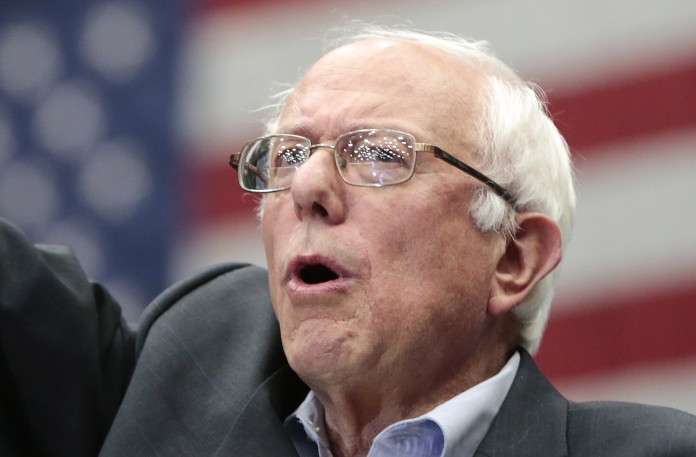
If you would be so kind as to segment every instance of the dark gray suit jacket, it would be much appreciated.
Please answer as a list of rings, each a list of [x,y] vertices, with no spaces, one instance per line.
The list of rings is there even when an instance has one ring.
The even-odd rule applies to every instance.
[[[0,456],[96,456],[110,457],[181,456],[295,456],[294,448],[282,427],[282,419],[292,412],[307,393],[307,388],[288,367],[279,342],[277,325],[270,305],[264,269],[233,264],[214,267],[169,289],[147,308],[136,334],[120,319],[117,305],[100,286],[89,283],[68,252],[57,248],[36,251],[18,232],[0,223]],[[521,365],[511,389],[475,456],[590,456],[696,456],[696,417],[670,409],[619,403],[573,403],[566,400],[549,384],[526,352],[522,351]]]

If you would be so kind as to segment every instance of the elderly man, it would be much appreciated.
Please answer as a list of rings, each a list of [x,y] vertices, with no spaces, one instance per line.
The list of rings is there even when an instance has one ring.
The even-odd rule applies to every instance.
[[[22,328],[30,328],[43,301],[60,300],[68,309],[50,313],[36,329],[77,330],[78,336],[51,333],[61,352],[35,342],[41,334],[1,327],[2,332],[47,357],[56,352],[77,372],[64,373],[48,361],[59,388],[17,382],[47,369],[22,359],[11,348],[2,367],[6,372],[2,425],[20,436],[0,436],[8,455],[82,455],[127,456],[166,455],[303,456],[679,456],[696,455],[696,419],[678,411],[618,403],[570,404],[547,383],[528,354],[537,348],[550,306],[552,276],[570,231],[574,200],[569,153],[533,88],[478,44],[451,37],[388,30],[370,30],[327,54],[312,67],[282,102],[266,136],[252,141],[230,159],[244,190],[265,193],[260,207],[272,307],[279,326],[284,357],[278,346],[262,270],[223,265],[172,288],[147,310],[137,340],[112,312],[116,305],[101,290],[88,288],[71,260],[57,250],[35,252],[13,229],[5,229],[1,253],[22,267],[21,275],[3,260],[0,272],[14,278],[1,284],[3,313]],[[9,396],[17,390],[24,405]]]
[[[372,38],[359,41],[330,52],[309,71],[289,97],[274,130],[283,133],[250,143],[242,155],[241,182],[248,190],[278,190],[264,201],[263,225],[272,302],[280,324],[283,345],[290,365],[313,391],[297,415],[326,455],[367,455],[375,437],[393,423],[425,414],[437,407],[468,410],[460,420],[477,431],[476,439],[460,444],[471,454],[501,403],[518,365],[517,345],[536,346],[539,303],[523,303],[537,284],[558,264],[561,256],[561,220],[567,225],[574,202],[568,153],[531,90],[475,45],[450,43],[412,36],[413,40]],[[440,414],[385,431],[377,443],[401,455],[425,429],[430,436],[414,445],[432,449],[459,437],[440,436],[451,425]],[[443,403],[499,373],[507,363],[507,370],[476,393],[465,394],[451,406]],[[535,308],[528,324],[511,312],[519,305]],[[263,180],[249,170],[260,165],[269,179]],[[502,112],[508,104],[517,104],[519,112]],[[484,168],[490,179],[463,164]],[[500,133],[498,122],[505,122],[510,131]]]

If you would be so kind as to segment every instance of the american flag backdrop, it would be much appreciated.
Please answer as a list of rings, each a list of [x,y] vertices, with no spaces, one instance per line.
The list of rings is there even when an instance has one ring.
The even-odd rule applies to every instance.
[[[0,10],[0,213],[23,226],[36,241],[72,243],[91,275],[109,284],[126,303],[143,304],[166,284],[210,263],[235,260],[265,264],[251,197],[243,195],[226,163],[228,155],[261,132],[259,108],[286,82],[293,82],[323,51],[321,38],[327,28],[354,19],[452,32],[490,42],[501,58],[547,90],[550,110],[574,153],[579,196],[576,231],[565,258],[552,317],[537,360],[563,393],[574,399],[622,399],[675,406],[696,413],[696,96],[696,3],[692,0],[566,0],[435,0],[427,2],[403,0],[255,0],[141,1],[33,0],[1,3]]]

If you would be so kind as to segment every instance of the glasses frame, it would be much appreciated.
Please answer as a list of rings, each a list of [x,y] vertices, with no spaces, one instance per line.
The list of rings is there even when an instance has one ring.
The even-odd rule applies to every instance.
[[[431,153],[437,158],[453,166],[486,185],[515,209],[517,202],[515,196],[508,190],[484,174],[435,145],[427,143],[416,142],[413,136],[404,132],[387,129],[360,129],[343,134],[336,139],[336,143],[343,137],[360,133],[377,132],[387,132],[391,134],[404,135],[413,139],[413,145],[416,157],[408,175],[405,179],[385,184],[358,184],[347,182],[339,170],[339,174],[344,182],[349,185],[361,187],[381,187],[399,184],[408,181],[413,175],[418,152]],[[322,143],[313,144],[310,139],[299,135],[285,134],[274,134],[256,138],[245,144],[241,152],[232,153],[228,164],[238,172],[238,179],[240,187],[246,191],[254,193],[267,193],[287,190],[290,186],[273,189],[248,189],[243,183],[242,175],[239,165],[243,155],[250,145],[260,140],[273,137],[290,137],[309,142],[307,160],[316,149],[321,148],[333,149],[336,166],[339,167],[338,162],[339,156],[336,151],[336,146]],[[266,176],[257,170],[250,170],[262,179]]]

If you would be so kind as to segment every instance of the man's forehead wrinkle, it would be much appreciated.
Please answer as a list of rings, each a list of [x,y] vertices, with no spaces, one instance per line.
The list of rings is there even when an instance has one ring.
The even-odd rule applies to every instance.
[[[342,111],[338,105],[326,106],[325,98],[313,96],[310,90],[306,96],[300,96],[295,99],[285,112],[281,120],[280,129],[282,133],[290,133],[304,136],[314,141],[318,141],[332,131],[337,130],[337,134],[344,133],[341,126],[337,126],[337,121],[343,119]]]
[[[281,119],[281,133],[293,133],[308,137],[314,141],[328,141],[345,132],[362,128],[389,128],[410,132],[420,141],[433,142],[444,148],[451,148],[454,154],[474,142],[476,137],[474,124],[479,110],[477,99],[482,75],[465,62],[432,47],[416,43],[392,40],[369,40],[349,44],[330,52],[310,69],[298,84]]]
[[[324,79],[320,78],[302,84],[288,102],[280,123],[280,130],[284,133],[294,133],[316,140],[323,136],[337,136],[348,131],[364,128],[385,127],[381,122],[380,108],[385,107],[384,92],[376,89],[372,90],[347,79],[335,79],[335,83],[328,82]],[[326,103],[329,99],[333,103]]]
[[[317,105],[298,103],[294,105],[280,126],[280,132],[301,135],[317,142],[329,142],[344,133],[357,130],[379,128],[398,130],[417,135],[422,127],[422,123],[415,123],[409,118],[394,115],[394,110],[389,108],[382,100],[375,97],[374,100],[362,100],[360,104],[348,102],[338,102],[332,105],[321,104]]]

